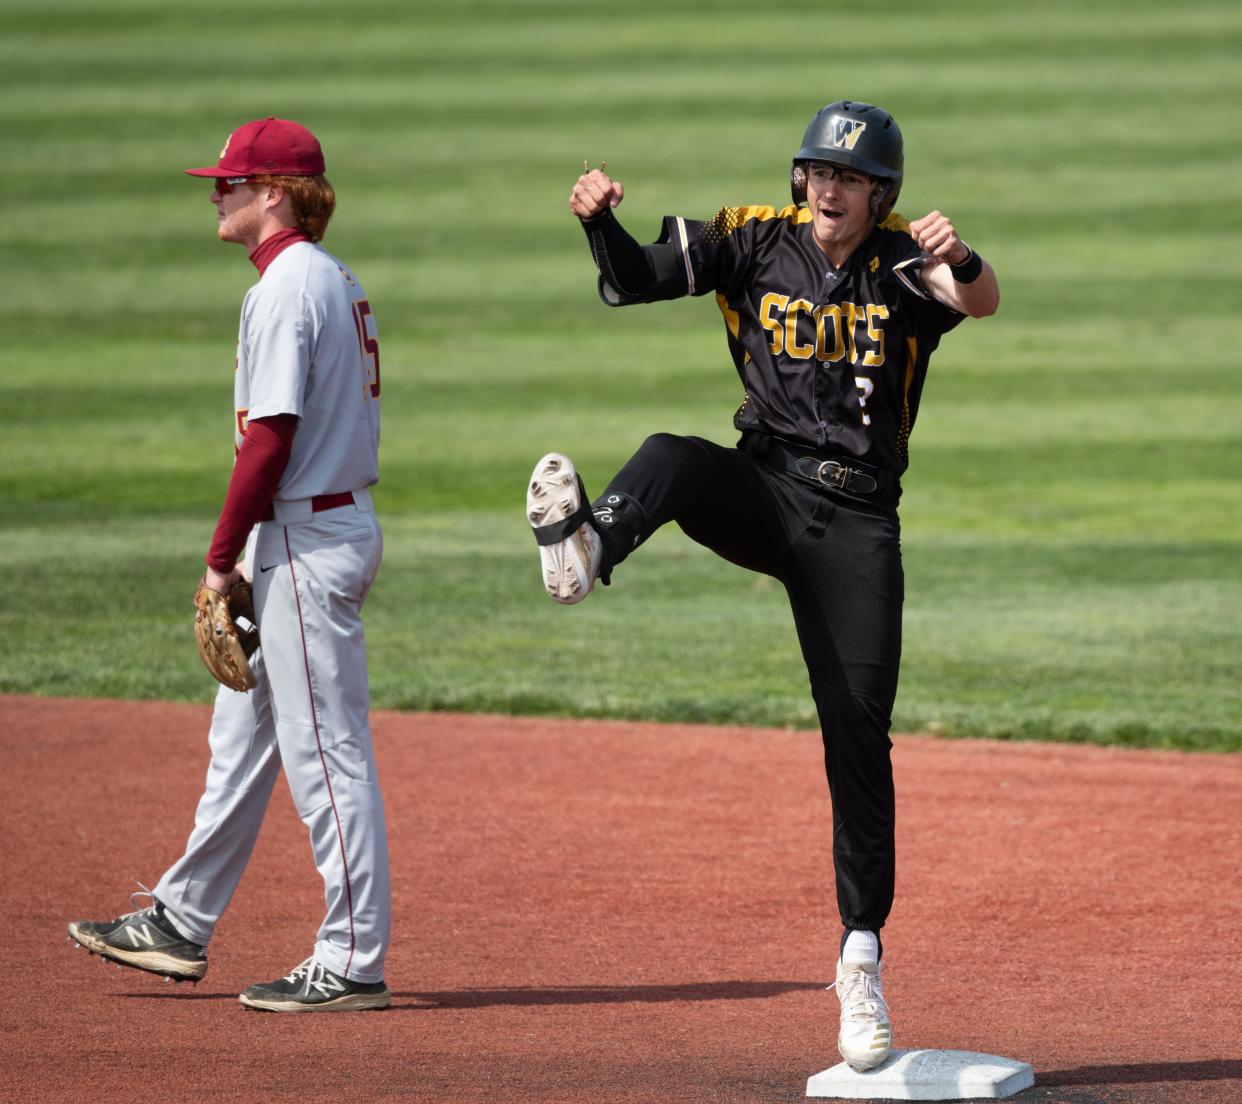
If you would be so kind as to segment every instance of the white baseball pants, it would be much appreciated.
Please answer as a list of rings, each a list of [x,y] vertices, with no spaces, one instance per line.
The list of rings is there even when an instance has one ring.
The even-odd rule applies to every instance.
[[[185,853],[164,875],[153,891],[187,938],[207,945],[241,878],[257,837],[277,775],[283,766],[297,812],[308,829],[315,863],[324,881],[326,912],[315,942],[314,958],[333,973],[361,982],[381,981],[391,925],[390,881],[385,820],[369,728],[369,692],[361,608],[382,560],[382,536],[366,491],[355,493],[356,504],[314,514],[309,501],[276,504],[276,520],[257,526],[248,550],[262,647],[251,662],[259,685],[247,694],[220,688],[209,735],[211,762]]]

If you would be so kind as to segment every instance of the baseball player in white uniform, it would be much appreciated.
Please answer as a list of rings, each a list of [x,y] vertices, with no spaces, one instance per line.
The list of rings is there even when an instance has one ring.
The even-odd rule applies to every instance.
[[[261,276],[243,301],[235,372],[236,463],[206,563],[205,584],[223,592],[243,573],[252,579],[261,647],[251,661],[258,686],[245,694],[221,687],[214,707],[206,784],[184,855],[159,879],[148,906],[109,922],[74,921],[67,930],[76,943],[110,960],[179,980],[197,981],[206,973],[208,944],[249,860],[278,773],[283,769],[325,884],[326,912],[310,956],[281,979],[248,987],[239,998],[248,1007],[274,1011],[362,1010],[388,1006],[383,967],[390,934],[390,885],[384,810],[369,731],[369,691],[361,609],[381,561],[382,538],[367,489],[378,480],[380,365],[375,323],[365,292],[351,270],[318,245],[335,206],[319,143],[308,130],[291,121],[271,117],[246,124],[231,135],[217,165],[186,172],[213,180],[219,239],[245,245]]]

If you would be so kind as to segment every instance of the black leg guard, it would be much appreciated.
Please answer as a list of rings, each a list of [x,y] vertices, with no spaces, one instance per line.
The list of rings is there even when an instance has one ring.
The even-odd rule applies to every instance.
[[[604,552],[600,576],[601,582],[608,586],[613,567],[626,558],[630,552],[646,539],[654,529],[650,526],[646,512],[638,500],[627,494],[609,490],[592,504],[593,524],[602,537]]]

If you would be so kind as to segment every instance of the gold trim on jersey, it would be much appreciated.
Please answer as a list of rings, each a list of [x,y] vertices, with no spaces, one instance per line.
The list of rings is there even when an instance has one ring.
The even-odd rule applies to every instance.
[[[779,218],[797,225],[810,222],[812,217],[811,213],[808,209],[790,205],[778,210],[770,205],[745,205],[737,207],[721,207],[714,217],[704,224],[704,236],[708,239],[721,240],[731,235],[751,220],[766,221]]]
[[[720,240],[731,235],[751,220],[765,221],[781,219],[798,226],[812,221],[812,213],[809,208],[791,205],[778,209],[769,205],[744,205],[736,207],[723,207],[709,220],[703,224],[703,236],[709,240],[713,239]],[[910,224],[906,218],[894,210],[878,223],[879,229],[908,233]]]
[[[740,317],[738,312],[730,307],[726,296],[718,292],[716,296],[716,302],[723,316],[732,341],[740,347]],[[743,348],[743,366],[749,364],[752,358],[749,351]]]
[[[880,229],[909,233],[910,222],[898,212],[894,210],[887,215],[879,224]]]
[[[897,443],[898,454],[903,464],[908,465],[908,441],[911,430],[909,403],[909,394],[914,378],[918,355],[918,344],[917,339],[914,335],[907,337],[908,357],[904,381],[901,419]]]
[[[729,306],[727,297],[722,293],[717,292],[716,299],[718,306],[724,317],[728,331],[735,341],[740,340],[740,317],[738,312]]]

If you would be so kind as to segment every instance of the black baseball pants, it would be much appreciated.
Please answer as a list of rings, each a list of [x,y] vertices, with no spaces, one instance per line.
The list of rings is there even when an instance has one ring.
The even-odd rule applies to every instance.
[[[734,564],[775,577],[786,587],[821,726],[833,818],[833,852],[839,912],[845,928],[879,931],[891,910],[894,881],[894,802],[889,731],[899,668],[904,588],[896,507],[869,502],[834,492],[772,466],[741,448],[726,448],[701,438],[659,434],[649,437],[592,505],[605,545],[605,566],[608,573],[660,526],[675,520],[688,536]]]

